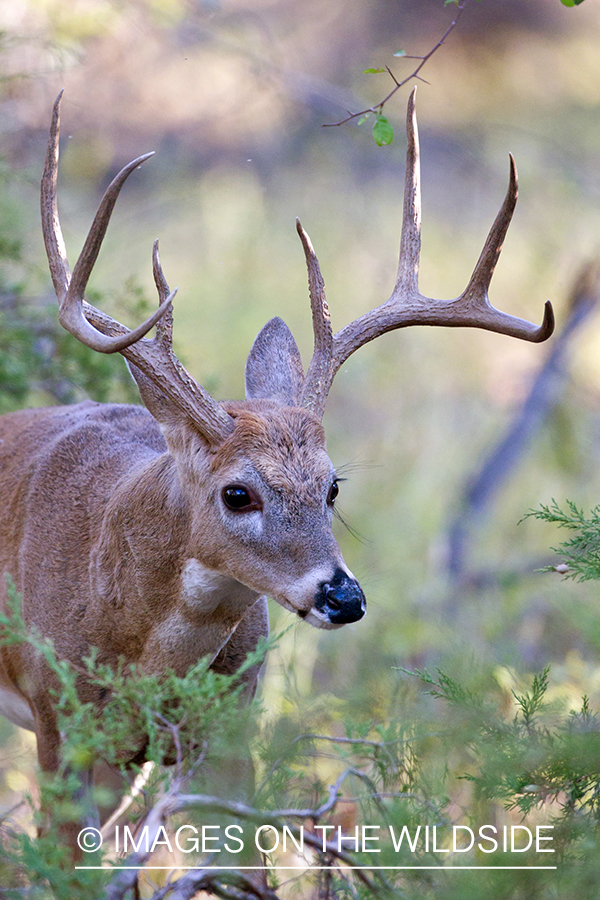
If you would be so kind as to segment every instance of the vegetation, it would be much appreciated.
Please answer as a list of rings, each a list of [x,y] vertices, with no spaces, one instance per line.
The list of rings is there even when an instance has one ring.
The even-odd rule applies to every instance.
[[[201,662],[180,679],[167,671],[161,679],[101,666],[92,654],[81,671],[56,658],[51,644],[25,629],[16,592],[11,588],[11,609],[0,618],[4,643],[32,642],[60,683],[58,710],[64,742],[64,768],[55,779],[40,778],[41,807],[53,810],[50,830],[36,840],[5,816],[0,854],[0,878],[6,898],[53,896],[57,898],[126,898],[133,889],[154,900],[201,889],[218,896],[253,897],[294,896],[294,884],[304,897],[312,886],[318,897],[423,897],[479,895],[483,889],[494,896],[586,898],[597,874],[600,845],[600,720],[584,696],[580,708],[565,715],[552,695],[548,668],[533,678],[530,688],[509,690],[500,677],[479,676],[467,685],[442,672],[398,673],[398,691],[384,718],[356,721],[347,710],[335,717],[345,733],[326,733],[333,723],[331,709],[307,719],[303,709],[267,722],[254,704],[240,706],[239,678],[214,674]],[[101,757],[120,768],[126,785],[141,769],[122,765],[142,743],[155,768],[152,777],[116,827],[105,829],[104,844],[95,830],[82,827],[83,858],[76,869],[57,830],[62,822],[76,821],[82,810],[73,799],[79,783],[77,773]],[[214,771],[230,770],[254,722],[253,750],[258,770],[258,788],[251,804],[215,791]],[[239,854],[253,844],[264,852],[271,892],[251,885],[245,865],[257,865],[257,859]],[[77,683],[82,676],[107,690],[100,724],[92,706],[78,700]],[[433,702],[420,712],[406,678],[417,680]],[[229,872],[218,868],[224,849],[230,850]],[[143,874],[146,864],[158,868],[150,882]],[[245,665],[254,665],[267,648],[262,647]],[[451,887],[448,877],[461,877],[460,886]]]
[[[558,565],[558,570],[567,577],[583,581],[600,579],[600,507],[595,507],[588,516],[574,503],[567,500],[567,509],[563,511],[554,499],[550,506],[543,506],[529,515],[540,520],[575,532],[574,536],[568,541],[561,543],[555,550],[565,561]]]

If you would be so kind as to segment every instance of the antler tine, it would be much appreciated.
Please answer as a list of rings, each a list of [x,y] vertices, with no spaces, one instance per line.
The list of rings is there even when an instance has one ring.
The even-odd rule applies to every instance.
[[[397,279],[394,293],[400,291],[411,294],[418,294],[418,279],[421,244],[421,205],[420,182],[420,153],[415,101],[417,89],[415,85],[409,96],[406,121],[407,139],[407,150],[403,216]]]
[[[90,312],[89,304],[84,304],[83,295],[107,229],[113,209],[122,186],[130,173],[153,154],[149,153],[133,161],[121,170],[105,193],[91,227],[72,275],[69,269],[57,208],[56,192],[59,150],[60,115],[61,91],[54,104],[46,158],[42,180],[41,203],[43,233],[52,279],[59,302],[59,319],[62,325],[82,342],[93,349],[106,354],[120,351],[139,340],[152,328],[171,305],[171,298],[167,299],[145,322],[131,331],[112,320],[118,326],[116,335],[110,337],[93,327],[83,311]]]
[[[322,415],[331,383],[333,336],[328,305],[326,300],[324,283],[317,257],[308,234],[304,230],[298,218],[295,223],[303,246],[307,265],[314,337],[314,353],[304,383],[300,399],[300,404],[310,409],[318,415]]]
[[[54,103],[53,107],[49,137],[41,185],[41,213],[43,234],[52,280],[57,297],[62,298],[67,292],[71,278],[63,236],[58,215],[56,195],[58,164],[60,119],[60,104],[64,90],[61,90]]]
[[[102,200],[74,269],[70,285],[66,295],[60,305],[59,316],[62,325],[84,343],[93,349],[106,353],[112,353],[120,351],[144,337],[171,305],[173,298],[168,298],[147,320],[132,330],[126,330],[124,334],[117,338],[110,338],[90,326],[83,312],[82,302],[84,293],[108,226],[117,198],[126,179],[138,166],[154,154],[149,153],[134,160],[121,170],[109,186]]]
[[[513,155],[509,152],[509,185],[502,205],[491,228],[479,258],[466,289],[461,296],[468,296],[474,293],[487,293],[515,208],[518,196],[518,179],[515,161]]]
[[[421,245],[420,147],[416,114],[416,85],[409,95],[406,120],[407,144],[402,226],[396,283],[391,296],[386,303],[360,317],[337,333],[334,338],[333,365],[332,381],[336,372],[356,349],[387,331],[415,323],[409,315],[421,313],[423,300],[429,304],[433,302],[422,296],[418,289],[418,281]],[[407,321],[401,323],[397,320],[400,315],[407,316]]]
[[[153,246],[153,275],[159,298],[159,309],[165,304],[173,299],[177,291],[177,287],[172,293],[170,291],[161,266],[159,254],[159,241],[155,240]],[[168,349],[172,349],[173,331],[173,310],[172,303],[169,303],[165,312],[159,320],[157,324],[156,337],[157,342],[165,345]]]
[[[509,153],[509,185],[502,205],[491,228],[479,258],[466,289],[455,302],[457,306],[462,303],[468,316],[470,309],[477,320],[466,324],[515,337],[532,342],[544,342],[553,332],[555,323],[554,314],[550,301],[545,302],[543,322],[539,327],[525,320],[509,315],[498,310],[491,305],[488,298],[488,290],[515,209],[518,196],[518,178],[516,164],[513,155]]]

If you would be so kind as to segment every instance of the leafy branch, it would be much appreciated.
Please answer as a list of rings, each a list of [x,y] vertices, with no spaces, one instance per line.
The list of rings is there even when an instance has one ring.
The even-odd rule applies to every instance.
[[[504,710],[501,697],[493,703],[438,670],[438,679],[424,672],[414,672],[428,688],[428,692],[461,713],[466,710],[473,713],[467,717],[461,716],[461,733],[464,744],[475,761],[474,771],[463,773],[462,778],[471,783],[480,799],[502,801],[507,810],[516,810],[524,817],[535,808],[555,809],[549,823],[556,829],[557,849],[575,858],[580,851],[580,842],[597,839],[600,820],[600,719],[591,711],[588,698],[584,696],[579,710],[571,710],[565,718],[557,713],[557,705],[548,699],[550,668],[546,667],[533,677],[530,690],[511,691],[515,710],[513,718]]]
[[[444,0],[444,7],[452,5],[456,7],[456,12],[452,21],[440,38],[424,56],[409,55],[403,50],[398,50],[393,55],[400,58],[419,61],[417,65],[410,74],[399,80],[387,64],[383,67],[371,67],[366,69],[363,74],[382,74],[387,73],[393,81],[393,87],[383,99],[371,106],[357,112],[349,111],[346,117],[336,122],[324,123],[324,127],[338,127],[356,119],[360,126],[372,116],[376,116],[372,133],[374,141],[380,146],[388,145],[392,143],[394,136],[393,126],[383,112],[385,106],[400,89],[414,79],[426,82],[419,73],[430,59],[445,43],[458,24],[465,10],[469,0]],[[561,0],[562,4],[568,7],[573,7],[581,4],[584,0]]]
[[[542,505],[539,510],[530,511],[525,518],[531,517],[576,532],[572,538],[562,543],[556,548],[552,548],[555,552],[559,553],[566,562],[560,565],[548,568],[580,581],[600,579],[600,506],[596,506],[588,516],[572,501],[566,501],[566,510],[562,510],[554,498],[549,505]]]
[[[375,115],[376,119],[373,127],[373,138],[379,146],[391,144],[394,136],[393,126],[383,114],[384,107],[397,91],[413,79],[424,81],[419,73],[432,56],[443,46],[449,36],[458,24],[469,0],[445,0],[444,6],[455,5],[457,9],[454,19],[434,46],[423,56],[408,55],[402,50],[396,52],[393,56],[411,60],[418,60],[418,65],[409,75],[399,80],[387,65],[383,68],[368,68],[364,74],[378,74],[387,72],[395,85],[382,100],[370,107],[354,113],[349,111],[347,116],[338,122],[330,123],[325,123],[324,127],[338,127],[358,118],[361,125],[371,115]]]

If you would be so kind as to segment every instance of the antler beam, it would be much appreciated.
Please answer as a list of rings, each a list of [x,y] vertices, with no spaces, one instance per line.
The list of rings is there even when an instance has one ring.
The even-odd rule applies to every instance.
[[[205,390],[190,376],[172,351],[172,301],[177,291],[170,292],[161,267],[158,252],[158,241],[154,244],[153,271],[159,297],[159,308],[143,323],[132,331],[84,300],[83,296],[108,226],[112,212],[122,186],[132,171],[154,154],[149,153],[134,160],[122,169],[109,186],[102,200],[72,274],[69,267],[58,213],[56,192],[58,167],[61,91],[54,104],[47,152],[41,187],[41,205],[43,234],[52,279],[59,304],[59,320],[64,327],[88,347],[104,353],[119,352],[142,371],[197,427],[210,443],[220,443],[233,429],[233,420]],[[142,338],[157,323],[157,335],[151,340]]]
[[[489,302],[488,289],[515,207],[518,193],[517,176],[514,158],[510,155],[510,178],[507,194],[490,231],[481,254],[465,291],[455,300],[439,300],[426,297],[418,290],[418,280],[421,240],[421,217],[419,147],[415,105],[416,87],[408,100],[407,121],[407,160],[402,231],[396,285],[388,301],[353,321],[335,334],[328,348],[324,349],[321,335],[329,315],[322,288],[323,311],[320,321],[315,315],[315,304],[312,299],[314,276],[309,273],[318,271],[318,263],[307,235],[301,232],[309,274],[315,336],[315,352],[303,388],[302,403],[318,415],[322,415],[327,394],[337,370],[358,348],[388,331],[413,325],[439,325],[453,327],[474,327],[508,335],[532,342],[543,342],[553,333],[554,315],[550,302],[546,302],[542,326],[537,325],[495,309]]]

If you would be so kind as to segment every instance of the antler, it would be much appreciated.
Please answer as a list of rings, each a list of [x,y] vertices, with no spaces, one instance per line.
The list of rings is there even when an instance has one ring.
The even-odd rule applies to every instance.
[[[505,334],[532,342],[543,342],[553,333],[554,315],[550,301],[546,302],[543,323],[539,326],[497,310],[489,302],[488,289],[515,208],[518,191],[515,161],[510,154],[510,179],[506,197],[489,233],[482,252],[465,291],[455,300],[438,300],[425,297],[418,289],[418,278],[421,238],[420,176],[418,135],[415,108],[415,87],[408,100],[407,121],[407,159],[403,219],[398,272],[395,287],[388,301],[353,321],[328,340],[323,336],[331,333],[328,308],[317,259],[309,239],[298,221],[297,226],[303,244],[308,269],[316,348],[302,389],[301,404],[322,416],[328,392],[338,369],[359,347],[388,331],[412,325],[468,326]]]
[[[177,291],[170,292],[161,267],[158,252],[158,242],[154,243],[153,260],[154,277],[159,296],[159,308],[143,323],[132,331],[84,300],[83,296],[108,226],[113,209],[122,186],[133,170],[154,154],[150,152],[134,160],[122,169],[105,192],[77,262],[71,275],[58,215],[56,192],[58,165],[61,91],[54,104],[41,190],[42,229],[52,279],[59,304],[59,319],[62,325],[86,346],[103,353],[119,352],[144,373],[177,408],[191,419],[210,443],[219,443],[233,430],[233,420],[205,390],[186,371],[172,351],[172,301]],[[157,333],[153,340],[141,339],[158,322]]]

